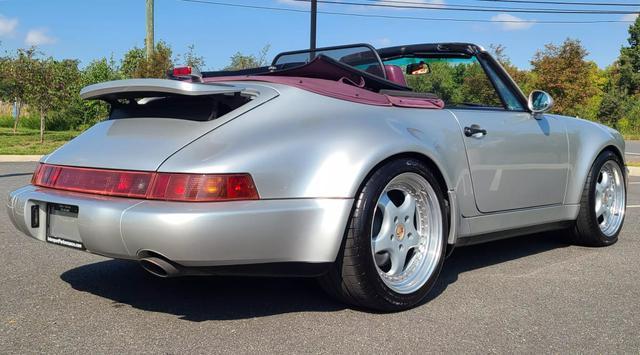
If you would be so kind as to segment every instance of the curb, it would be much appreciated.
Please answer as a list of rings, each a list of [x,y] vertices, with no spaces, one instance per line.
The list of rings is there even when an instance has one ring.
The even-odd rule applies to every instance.
[[[629,176],[640,176],[640,167],[628,166]]]
[[[0,155],[0,162],[36,162],[40,160],[43,156],[41,155]]]

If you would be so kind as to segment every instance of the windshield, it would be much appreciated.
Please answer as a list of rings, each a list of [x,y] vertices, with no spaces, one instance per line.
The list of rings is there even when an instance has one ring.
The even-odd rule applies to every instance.
[[[319,55],[324,55],[340,62],[369,73],[380,77],[385,78],[384,72],[381,61],[373,48],[365,45],[348,46],[321,48],[314,51],[307,50],[281,53],[275,57],[272,65],[278,67],[278,69],[285,69],[294,66],[304,65],[312,60]]]
[[[433,56],[425,55],[396,58],[384,61],[385,66],[395,66],[400,67],[408,86],[415,92],[435,94],[444,101],[448,107],[475,107],[517,110],[523,110],[522,106],[515,95],[507,88],[505,83],[491,70],[487,72],[475,56],[448,56],[439,54]]]

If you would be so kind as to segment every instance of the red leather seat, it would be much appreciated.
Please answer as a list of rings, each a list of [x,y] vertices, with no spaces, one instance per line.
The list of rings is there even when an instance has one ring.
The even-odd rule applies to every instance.
[[[395,83],[403,86],[407,86],[407,83],[405,78],[403,69],[399,66],[393,65],[385,65],[384,67],[385,69],[387,80],[391,81]]]

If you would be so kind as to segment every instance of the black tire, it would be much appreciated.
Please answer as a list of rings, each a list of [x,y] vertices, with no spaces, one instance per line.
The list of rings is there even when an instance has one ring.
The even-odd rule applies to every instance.
[[[364,308],[387,312],[404,310],[415,306],[424,301],[440,273],[445,256],[448,231],[448,218],[443,191],[434,175],[426,165],[417,159],[406,158],[392,161],[384,165],[372,174],[365,183],[355,201],[350,220],[346,229],[341,249],[336,261],[329,272],[319,279],[321,286],[327,293],[340,301]],[[372,223],[378,198],[390,181],[396,176],[406,172],[419,174],[432,186],[437,196],[442,216],[442,244],[437,265],[425,284],[413,293],[403,294],[395,292],[385,284],[378,273],[371,250],[371,233]]]
[[[626,177],[624,173],[624,165],[618,156],[614,153],[608,150],[602,152],[596,159],[590,170],[581,196],[580,209],[577,220],[571,232],[572,242],[579,245],[595,247],[599,247],[608,246],[616,243],[620,232],[624,223],[624,214],[617,230],[614,234],[610,235],[604,234],[599,225],[598,218],[595,211],[596,197],[596,184],[598,181],[600,171],[605,164],[610,161],[617,165],[622,173],[622,183],[624,190],[624,198],[626,202]]]

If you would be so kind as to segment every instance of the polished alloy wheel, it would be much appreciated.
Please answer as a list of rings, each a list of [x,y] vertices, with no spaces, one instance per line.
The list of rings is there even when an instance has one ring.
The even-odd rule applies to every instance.
[[[619,165],[612,161],[607,161],[602,167],[598,175],[595,187],[595,213],[597,222],[602,233],[609,237],[615,235],[618,231],[624,218],[625,208],[625,187],[623,177]]]
[[[414,292],[424,285],[436,269],[442,254],[443,240],[442,235],[442,214],[437,196],[433,188],[425,178],[415,173],[403,173],[392,179],[386,186],[378,199],[372,223],[371,248],[377,270],[383,281],[389,288],[398,293],[405,294]]]

